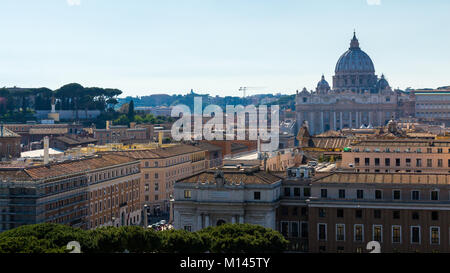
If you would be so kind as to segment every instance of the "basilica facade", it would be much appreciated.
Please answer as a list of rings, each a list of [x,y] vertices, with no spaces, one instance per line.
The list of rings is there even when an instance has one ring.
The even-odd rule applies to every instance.
[[[379,78],[375,73],[374,65],[371,59],[360,47],[359,42],[355,32],[352,41],[351,39],[350,47],[338,60],[335,70],[335,74],[333,78],[333,88],[331,88],[323,75],[315,91],[308,92],[305,87],[301,92],[297,91],[296,102],[296,116],[298,128],[302,126],[303,123],[307,123],[311,134],[319,134],[326,131],[347,128],[376,127],[385,125],[389,120],[397,118],[401,112],[398,93],[392,90],[388,82],[383,75]]]

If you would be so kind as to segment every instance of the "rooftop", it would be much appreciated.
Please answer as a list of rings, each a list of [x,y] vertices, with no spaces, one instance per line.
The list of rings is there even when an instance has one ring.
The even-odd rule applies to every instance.
[[[13,138],[20,137],[20,135],[15,133],[12,131],[3,126],[2,126],[0,130],[0,138]]]
[[[25,181],[32,181],[41,180],[58,177],[83,172],[87,172],[93,170],[129,163],[135,161],[129,157],[111,154],[109,155],[105,155],[73,160],[45,165],[14,168],[0,168],[0,180]]]
[[[145,150],[138,150],[107,152],[105,153],[111,153],[123,155],[133,158],[138,159],[146,159],[167,158],[177,156],[185,154],[199,152],[203,151],[205,150],[191,145],[179,144],[181,145],[177,145],[169,147],[153,149]]]
[[[231,183],[240,184],[241,182],[244,184],[272,184],[277,182],[281,180],[281,178],[273,174],[260,170],[259,167],[245,168],[230,167],[226,168],[227,167],[219,169],[211,169],[203,172],[199,174],[188,177],[177,182],[178,183],[211,183],[215,184],[216,178],[218,172],[222,172],[226,183]]]
[[[318,179],[313,183],[327,183],[358,184],[383,184],[418,185],[450,185],[450,174],[436,174],[414,173],[333,173],[329,175]]]

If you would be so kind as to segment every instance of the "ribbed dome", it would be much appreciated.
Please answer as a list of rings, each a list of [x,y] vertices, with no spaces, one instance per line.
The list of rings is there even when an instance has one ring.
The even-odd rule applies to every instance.
[[[318,83],[317,88],[320,88],[318,89],[323,88],[328,89],[330,88],[329,84],[325,79],[324,75],[322,75],[321,81]]]
[[[383,90],[387,88],[388,86],[389,88],[389,84],[385,78],[384,75],[382,75],[380,80],[378,81],[376,86],[378,90]]]
[[[371,59],[365,52],[360,49],[358,40],[355,33],[349,49],[349,50],[342,55],[339,59],[336,66],[335,73],[343,72],[344,73],[353,72],[374,73],[375,71],[374,65]]]

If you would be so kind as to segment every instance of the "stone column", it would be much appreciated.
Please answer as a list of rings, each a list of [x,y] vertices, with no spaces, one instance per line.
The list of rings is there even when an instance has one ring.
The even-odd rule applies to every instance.
[[[201,230],[203,228],[202,225],[202,216],[200,213],[198,216],[198,224],[197,222],[198,227],[197,230]]]
[[[209,220],[209,216],[207,213],[205,216],[205,228],[209,227],[210,225]]]
[[[359,121],[360,123],[359,116],[359,112],[358,111],[354,114],[356,114],[355,121],[356,119],[356,128],[359,128],[360,126]]]
[[[310,119],[309,126],[309,131],[312,136],[314,133],[315,128],[314,123],[314,112],[310,111],[312,112],[309,112],[309,121]]]
[[[349,114],[349,127],[352,128],[353,128],[352,113],[352,111],[350,111]]]
[[[231,219],[231,223],[234,224],[236,223],[236,217],[234,214]]]
[[[337,125],[336,127],[337,123],[336,125],[337,122],[336,113],[337,112],[333,111],[333,127],[336,132],[337,129]]]
[[[343,127],[343,112],[340,112],[340,128],[342,131]]]
[[[239,215],[239,224],[244,224],[244,216],[243,215]]]
[[[321,128],[322,134],[325,130],[324,123],[324,113],[325,112],[321,111]]]
[[[370,110],[368,113],[369,119],[369,125],[372,125],[373,127],[373,119],[372,118],[373,114]]]

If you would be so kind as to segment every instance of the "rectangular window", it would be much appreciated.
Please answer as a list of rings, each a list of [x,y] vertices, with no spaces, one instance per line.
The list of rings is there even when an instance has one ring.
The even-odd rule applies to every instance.
[[[431,197],[430,199],[434,201],[440,200],[439,199],[439,191],[431,191]]]
[[[339,198],[341,199],[345,199],[345,189],[340,189],[339,192]]]
[[[355,210],[355,218],[362,218],[363,211],[359,209],[357,210]]]
[[[396,200],[400,200],[401,198],[401,194],[400,190],[393,190],[393,199]]]
[[[290,233],[291,231],[291,237],[297,238],[299,235],[299,226],[298,222],[291,222]]]
[[[186,199],[190,199],[191,197],[191,191],[189,190],[185,190],[184,193],[184,198]]]
[[[389,167],[390,165],[390,158],[385,158],[385,166]]]
[[[439,168],[443,167],[443,160],[442,159],[438,159],[438,167],[441,167]]]
[[[438,221],[439,219],[439,212],[437,211],[432,211],[431,214],[431,220],[434,221]]]
[[[291,194],[291,189],[289,187],[285,187],[284,190],[284,196],[289,197]]]
[[[375,199],[379,200],[382,199],[382,191],[380,190],[375,190]]]
[[[375,158],[375,166],[380,166],[380,158]]]
[[[337,218],[343,218],[344,216],[344,210],[342,209],[337,209]]]
[[[427,167],[430,168],[432,167],[432,159],[427,159]]]
[[[365,158],[365,166],[370,166],[370,158]]]
[[[401,242],[401,226],[392,226],[392,243],[396,243],[400,244]]]
[[[325,224],[319,223],[318,226],[318,240],[326,241],[327,239],[327,224]]]
[[[327,198],[327,189],[321,189],[321,198]]]
[[[254,200],[261,200],[261,192],[254,192]]]
[[[304,197],[310,197],[311,195],[311,188],[307,187],[305,187],[303,191],[304,191]]]
[[[364,199],[364,190],[357,190],[357,199]]]
[[[414,200],[420,200],[420,191],[414,190],[411,192],[411,199]]]
[[[400,167],[401,165],[401,159],[397,158],[396,159],[396,167]]]
[[[416,159],[416,167],[422,167],[422,159]]]
[[[336,227],[336,241],[345,241],[345,224],[337,224]]]
[[[364,239],[363,225],[359,224],[358,224],[354,226],[354,241],[357,242],[362,242]]]
[[[299,197],[300,195],[300,188],[296,187],[294,189],[294,196]]]
[[[184,230],[190,232],[191,232],[192,228],[192,226],[184,226]]]
[[[411,226],[411,243],[418,244],[420,244],[421,241],[420,226]]]
[[[374,225],[373,228],[373,241],[376,241],[381,243],[382,241],[382,226],[380,225]]]
[[[438,245],[440,244],[440,227],[430,227],[430,240],[431,244]]]

